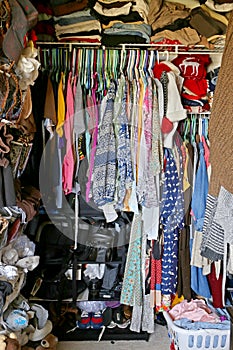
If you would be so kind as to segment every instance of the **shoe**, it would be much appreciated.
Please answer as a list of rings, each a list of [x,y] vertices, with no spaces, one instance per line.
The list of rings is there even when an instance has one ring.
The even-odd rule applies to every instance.
[[[164,317],[162,312],[159,312],[156,317],[155,322],[155,323],[160,325],[165,326],[167,325],[167,323]]]
[[[118,328],[123,329],[127,328],[130,324],[131,322],[131,320],[130,319],[126,320],[128,319],[124,319],[122,323],[118,323],[116,324]]]
[[[107,328],[112,329],[113,329],[118,325],[113,321],[112,320],[108,326],[107,324]]]
[[[113,321],[116,323],[117,327],[122,328],[127,328],[130,323],[130,320],[127,320],[124,316],[123,307],[121,304],[120,306],[114,309],[113,312]]]
[[[94,313],[93,312],[90,323],[91,327],[91,328],[96,329],[100,329],[103,325],[103,316],[101,311],[99,311]]]
[[[77,327],[81,329],[86,329],[90,328],[91,324],[91,314],[90,314],[87,312],[86,311],[82,311],[81,316],[81,320],[77,321]]]

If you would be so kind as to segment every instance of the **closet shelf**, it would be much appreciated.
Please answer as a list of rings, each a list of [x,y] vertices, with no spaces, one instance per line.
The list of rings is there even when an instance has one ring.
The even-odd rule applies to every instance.
[[[64,341],[62,340],[69,341],[98,341],[102,328],[97,330],[95,329],[81,329],[77,328],[73,331],[67,333],[68,329],[65,332],[64,328],[58,327],[53,328],[53,334],[59,337],[59,341]],[[142,340],[149,341],[149,334],[146,332],[141,332],[139,333],[131,331],[128,327],[124,329],[116,327],[114,329],[110,329],[106,328],[101,339],[101,340],[105,341],[109,341],[126,340]]]
[[[137,49],[144,49],[155,50],[159,52],[164,52],[176,54],[218,54],[222,54],[224,50],[224,44],[216,44],[214,49],[209,49],[203,45],[196,45],[189,48],[185,45],[179,44],[165,44],[151,43],[147,44],[139,43],[135,44],[131,43],[125,44],[120,44],[114,47],[107,47],[99,43],[93,43],[67,42],[43,42],[39,41],[35,43],[40,47],[47,47],[51,46],[68,48],[71,53],[73,47],[82,48],[95,49],[99,49],[106,50],[104,49],[114,50]]]

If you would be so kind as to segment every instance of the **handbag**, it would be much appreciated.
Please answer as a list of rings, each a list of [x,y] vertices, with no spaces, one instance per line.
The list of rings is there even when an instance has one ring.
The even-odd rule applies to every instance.
[[[61,269],[56,266],[52,265],[50,267],[46,267],[37,278],[30,295],[43,299],[52,300],[56,300],[60,301],[65,299],[69,299],[73,298],[74,292],[74,280],[67,277],[66,272],[71,265],[65,263]],[[84,280],[75,280],[75,291],[76,295],[82,293],[87,287],[87,286]]]
[[[114,226],[107,224],[106,222],[100,221],[100,222],[89,224],[89,230],[85,245],[88,247],[90,251],[87,260],[99,262],[109,262],[112,260],[115,235],[115,230]]]

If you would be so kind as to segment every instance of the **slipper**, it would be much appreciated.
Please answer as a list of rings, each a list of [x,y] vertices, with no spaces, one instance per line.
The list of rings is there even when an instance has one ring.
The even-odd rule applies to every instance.
[[[39,256],[28,256],[24,258],[18,260],[16,264],[17,267],[20,267],[26,270],[31,271],[35,269],[38,266],[40,258]]]
[[[29,337],[29,340],[34,341],[32,342],[42,340],[44,338],[50,333],[51,333],[53,326],[52,322],[49,320],[47,320],[45,326],[41,329],[36,328],[34,332],[30,333],[28,337]]]
[[[33,304],[32,303],[31,308],[35,313],[35,317],[37,318],[37,325],[38,329],[40,329],[44,328],[48,319],[48,310],[47,310],[41,305],[37,304]]]

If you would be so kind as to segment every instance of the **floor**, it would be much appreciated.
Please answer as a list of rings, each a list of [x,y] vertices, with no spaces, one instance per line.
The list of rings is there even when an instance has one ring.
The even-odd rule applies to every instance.
[[[93,350],[93,348],[96,350],[115,350],[113,349],[122,350],[145,350],[149,349],[158,350],[169,350],[170,346],[170,343],[166,326],[162,326],[157,324],[155,326],[155,333],[151,334],[148,342],[139,340],[133,341],[103,341],[98,342],[92,341],[83,341],[77,342],[79,341],[59,342],[56,350],[77,350],[82,349],[89,350]]]

